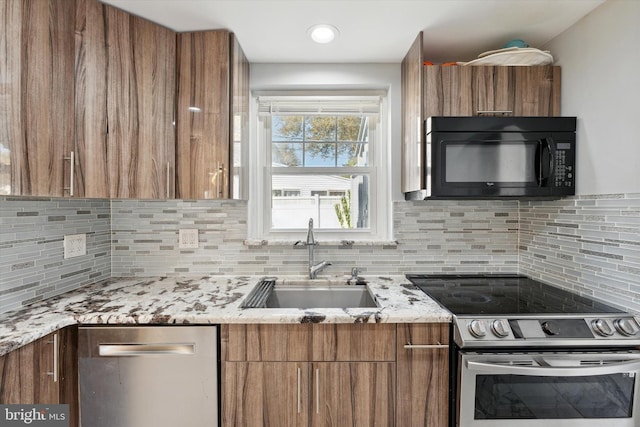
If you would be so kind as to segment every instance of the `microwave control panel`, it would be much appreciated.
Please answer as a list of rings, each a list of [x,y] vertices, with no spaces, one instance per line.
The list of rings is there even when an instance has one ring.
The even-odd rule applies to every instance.
[[[574,183],[575,167],[575,163],[570,143],[566,143],[558,142],[556,148],[556,154],[554,163],[554,187],[573,187]]]

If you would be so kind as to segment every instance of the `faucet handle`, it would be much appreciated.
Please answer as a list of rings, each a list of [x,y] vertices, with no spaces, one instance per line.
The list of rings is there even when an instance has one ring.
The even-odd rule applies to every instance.
[[[357,279],[360,272],[360,271],[357,267],[353,267],[351,271],[351,278],[353,279]]]

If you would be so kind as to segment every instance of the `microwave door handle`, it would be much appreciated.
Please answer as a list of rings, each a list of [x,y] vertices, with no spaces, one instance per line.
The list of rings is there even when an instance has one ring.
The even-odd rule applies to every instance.
[[[538,184],[540,188],[545,181],[553,177],[555,170],[555,143],[552,137],[547,137],[539,142],[544,142],[545,147],[541,150],[540,155],[539,168],[539,180]],[[543,166],[542,162],[543,160],[544,148],[549,154],[548,172],[547,176],[543,176]]]
[[[600,375],[621,373],[640,370],[640,361],[634,360],[625,362],[594,366],[593,365],[585,366],[555,367],[523,366],[508,365],[479,362],[467,361],[466,366],[469,370],[495,374],[506,374],[530,376],[558,376],[573,377],[593,375]]]

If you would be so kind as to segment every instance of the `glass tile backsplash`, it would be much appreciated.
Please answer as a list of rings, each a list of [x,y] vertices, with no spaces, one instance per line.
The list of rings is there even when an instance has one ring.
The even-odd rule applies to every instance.
[[[60,199],[0,197],[0,313],[109,277],[138,276],[265,275],[305,275],[308,255],[304,247],[285,244],[247,244],[247,203],[243,201],[189,200],[150,201],[141,200]],[[465,272],[520,272],[548,283],[593,296],[636,312],[640,312],[640,194],[578,196],[556,201],[460,201],[394,202],[394,242],[365,245],[346,245],[321,242],[315,257],[333,263],[323,274],[347,274],[357,266],[365,276],[394,275],[409,272]],[[64,234],[86,233],[87,255],[64,260],[62,247]],[[198,248],[181,249],[178,244],[179,229],[198,229]]]

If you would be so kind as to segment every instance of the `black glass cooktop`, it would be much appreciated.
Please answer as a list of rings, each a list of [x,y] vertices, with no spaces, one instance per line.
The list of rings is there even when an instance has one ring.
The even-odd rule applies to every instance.
[[[617,313],[623,311],[595,300],[518,275],[443,275],[407,274],[406,277],[415,285],[455,315],[485,315],[534,314],[564,314]]]

